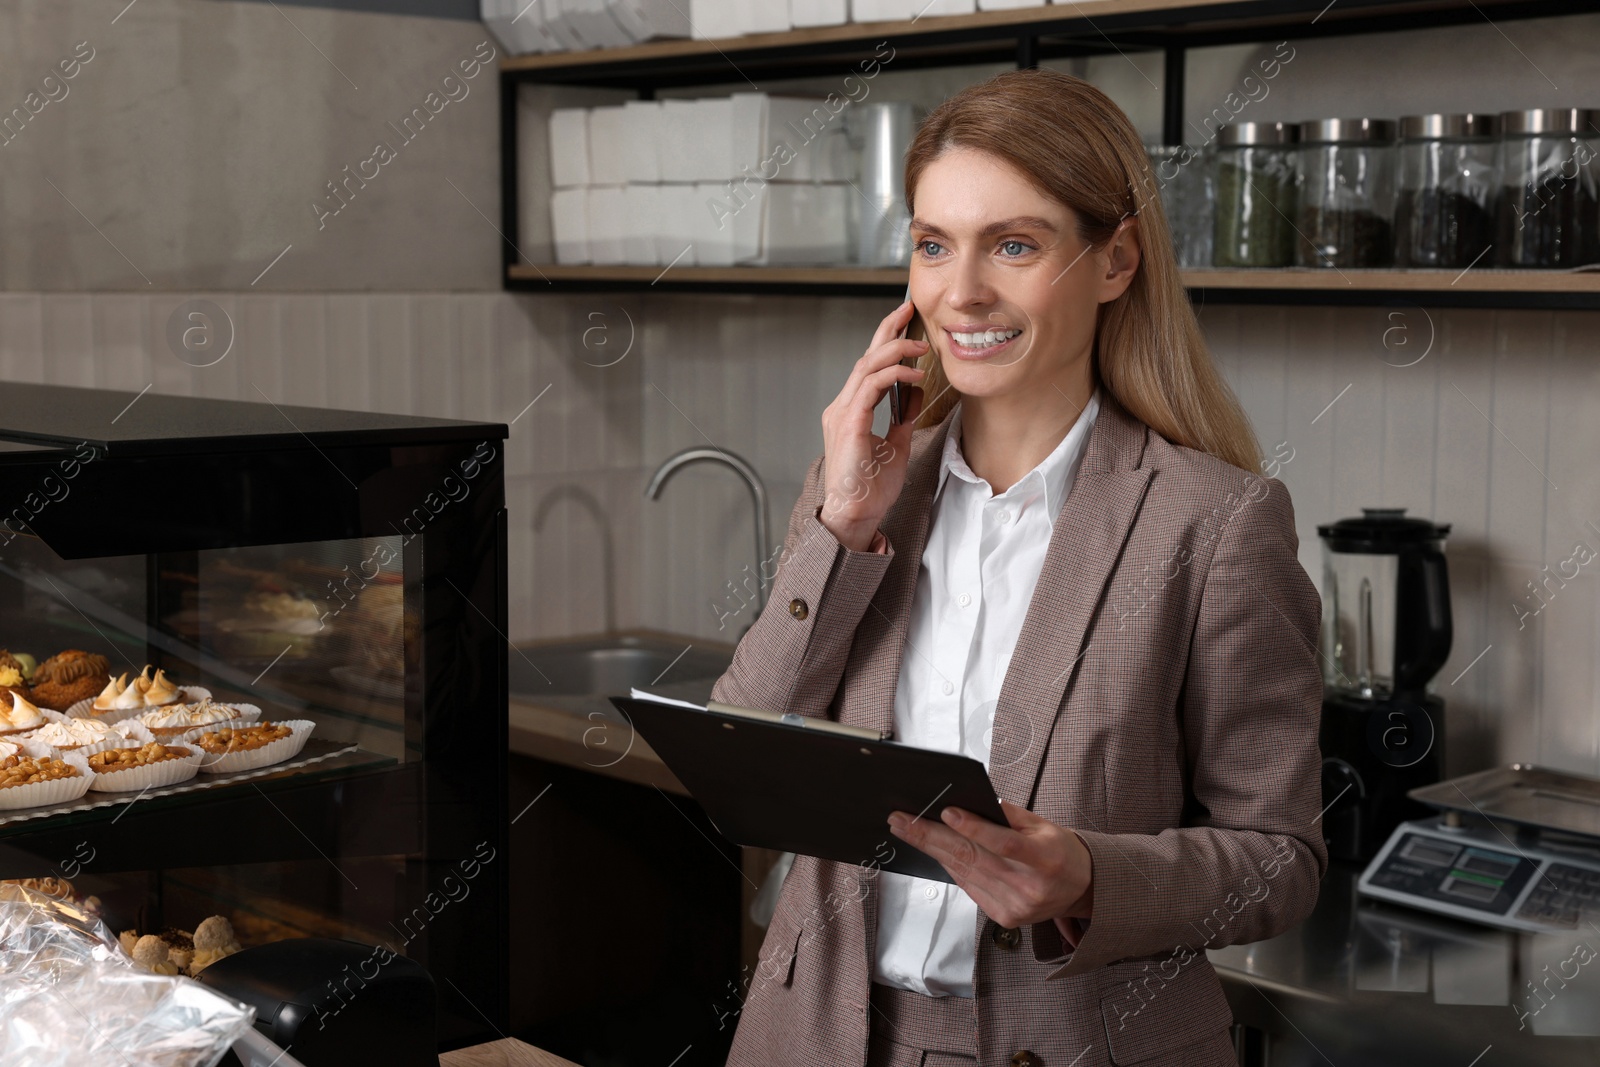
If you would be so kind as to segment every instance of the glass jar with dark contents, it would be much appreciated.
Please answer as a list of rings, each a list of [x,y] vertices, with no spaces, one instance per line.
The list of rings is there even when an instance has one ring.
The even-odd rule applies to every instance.
[[[1463,269],[1476,262],[1493,263],[1492,257],[1485,256],[1495,241],[1495,209],[1500,183],[1497,165],[1497,116],[1477,114],[1430,114],[1403,117],[1399,124],[1397,195],[1395,214],[1395,264],[1401,267]]]
[[[1284,267],[1293,263],[1296,236],[1293,221],[1296,215],[1294,148],[1298,128],[1282,122],[1247,122],[1226,124],[1218,130],[1215,172],[1216,199],[1213,260],[1217,267]]]
[[[1297,152],[1298,236],[1295,259],[1299,266],[1345,268],[1387,267],[1393,263],[1393,219],[1395,162],[1394,121],[1359,118],[1318,120],[1299,123],[1299,148]]]
[[[1584,108],[1511,111],[1501,114],[1502,137],[1500,147],[1501,194],[1497,212],[1497,261],[1501,266],[1526,268],[1569,268],[1592,260],[1600,239],[1600,199],[1596,192],[1595,148],[1585,128],[1591,113]]]

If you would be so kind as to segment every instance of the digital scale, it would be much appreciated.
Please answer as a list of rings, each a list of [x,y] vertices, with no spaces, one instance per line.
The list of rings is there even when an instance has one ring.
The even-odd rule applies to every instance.
[[[1600,923],[1600,781],[1520,763],[1411,790],[1407,795],[1441,811],[1437,817],[1400,823],[1362,874],[1357,889],[1364,895],[1482,924],[1526,932],[1547,933],[1576,929],[1581,921]]]

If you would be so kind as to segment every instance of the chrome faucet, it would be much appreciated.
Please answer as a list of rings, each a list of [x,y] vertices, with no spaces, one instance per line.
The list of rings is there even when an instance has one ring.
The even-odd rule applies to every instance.
[[[678,470],[694,462],[707,461],[718,462],[732,469],[743,478],[749,488],[755,513],[755,525],[757,593],[757,607],[753,617],[759,615],[766,602],[766,583],[761,571],[769,552],[769,531],[767,517],[766,490],[760,476],[749,463],[737,455],[718,448],[697,446],[685,449],[667,458],[654,472],[644,493],[651,500],[659,499],[659,494],[668,479]]]

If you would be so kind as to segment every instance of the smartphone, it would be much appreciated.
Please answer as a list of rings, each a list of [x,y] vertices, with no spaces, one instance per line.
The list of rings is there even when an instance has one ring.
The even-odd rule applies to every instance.
[[[902,413],[908,410],[911,397],[912,384],[896,381],[889,390],[891,423],[898,424],[903,421]],[[913,305],[913,313],[905,329],[901,332],[900,337],[918,340],[926,340],[926,332],[919,313]],[[909,300],[911,295],[909,283],[904,299]],[[914,361],[903,361],[901,365],[914,365]]]

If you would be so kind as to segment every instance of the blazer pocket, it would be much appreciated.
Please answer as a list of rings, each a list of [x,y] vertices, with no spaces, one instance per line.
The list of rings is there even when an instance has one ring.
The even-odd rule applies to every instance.
[[[770,944],[770,951],[766,952],[758,962],[757,979],[775,983],[786,988],[792,984],[795,963],[799,943],[804,932],[804,924],[797,924],[793,930],[778,928],[770,930],[764,949]]]
[[[1173,957],[1164,955],[1113,966],[1113,970],[1126,971],[1129,981],[1107,989],[1101,996],[1101,1010],[1111,1062],[1120,1066],[1142,1063],[1163,1053],[1171,1054],[1197,1041],[1208,1039],[1232,1024],[1232,1012],[1213,969],[1200,958],[1192,960],[1168,981],[1160,971],[1160,964]]]

